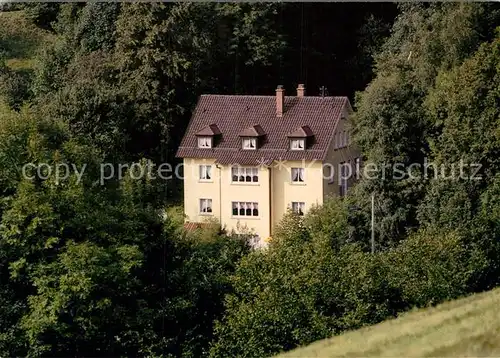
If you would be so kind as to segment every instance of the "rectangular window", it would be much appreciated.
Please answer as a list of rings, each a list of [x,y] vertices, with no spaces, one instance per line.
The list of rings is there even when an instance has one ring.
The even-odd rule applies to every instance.
[[[232,202],[232,215],[234,216],[251,217],[258,217],[259,215],[258,204],[257,202]]]
[[[291,176],[292,182],[300,183],[304,182],[304,168],[292,168],[291,171]]]
[[[256,149],[256,145],[257,143],[256,138],[244,138],[242,141],[242,147],[243,149],[254,150]]]
[[[258,183],[259,177],[259,172],[258,168],[250,167],[232,167],[231,172],[232,182],[251,183]]]
[[[349,145],[349,136],[348,131],[345,131],[344,134],[344,145],[347,146]]]
[[[211,181],[212,179],[212,175],[211,171],[212,167],[211,165],[200,165],[199,168],[199,178],[200,180]]]
[[[323,176],[324,174],[324,179],[327,179],[329,184],[332,184],[334,181],[335,172],[332,164],[330,163],[325,163],[323,167],[324,169]]]
[[[305,148],[305,140],[303,139],[292,139],[290,142],[290,149],[293,150],[304,150]]]
[[[345,196],[347,192],[348,186],[347,180],[348,172],[348,163],[344,162],[340,163],[340,175],[341,177],[339,183],[339,195],[341,196]]]
[[[361,170],[361,158],[357,157],[356,159],[355,157],[355,174],[356,179],[358,179],[360,178]]]
[[[210,137],[198,137],[198,147],[201,148],[211,148],[212,146],[212,138]]]
[[[208,214],[212,213],[212,199],[200,199],[200,213],[203,214]]]
[[[301,216],[303,216],[305,211],[305,202],[292,202],[292,211],[296,213]]]

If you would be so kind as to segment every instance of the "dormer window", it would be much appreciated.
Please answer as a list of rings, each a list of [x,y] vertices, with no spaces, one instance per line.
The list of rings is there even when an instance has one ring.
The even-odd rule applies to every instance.
[[[293,150],[304,150],[305,148],[305,139],[291,139],[290,142],[290,149]]]
[[[289,145],[290,150],[297,150],[297,151],[306,149],[306,147],[310,146],[313,141],[314,134],[313,133],[309,126],[301,126],[293,131],[293,132],[288,134],[289,141],[290,147]]]
[[[211,124],[203,128],[195,134],[198,139],[198,148],[213,148],[220,140],[221,132],[216,124]]]
[[[243,138],[242,141],[242,149],[249,150],[255,150],[257,147],[257,138]]]
[[[239,133],[241,140],[242,150],[256,150],[262,143],[262,139],[265,135],[263,128],[259,125],[254,125],[245,129]]]
[[[212,148],[212,137],[206,136],[202,137],[198,137],[198,148]]]
[[[222,134],[216,124],[212,124],[205,127],[196,133],[197,138],[197,142],[198,148],[213,148],[220,140],[221,134]]]

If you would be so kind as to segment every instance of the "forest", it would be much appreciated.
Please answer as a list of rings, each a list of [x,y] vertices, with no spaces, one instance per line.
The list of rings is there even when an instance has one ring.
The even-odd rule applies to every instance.
[[[0,356],[45,356],[266,357],[390,318],[417,307],[426,307],[500,285],[500,5],[493,3],[249,3],[5,3],[0,10]],[[182,181],[125,177],[96,182],[103,163],[176,163],[175,153],[200,94],[273,94],[278,83],[293,91],[297,83],[305,83],[309,95],[317,95],[323,85],[330,95],[348,96],[353,106],[353,139],[362,151],[364,162],[382,166],[422,164],[402,178],[379,176],[374,179],[362,178],[343,199],[333,198],[302,216],[287,213],[266,250],[252,250],[245,238],[225,232],[216,222],[202,229],[187,232],[183,226]],[[30,181],[21,169],[27,163],[49,163],[50,170],[65,162],[86,168],[84,177],[72,171],[64,181],[57,180],[54,169]],[[464,161],[480,168],[474,179],[451,175]],[[371,194],[376,197],[375,252],[370,251]],[[432,161],[433,176],[423,168]]]

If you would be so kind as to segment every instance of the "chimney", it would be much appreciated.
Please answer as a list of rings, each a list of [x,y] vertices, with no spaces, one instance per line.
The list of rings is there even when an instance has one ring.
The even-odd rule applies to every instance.
[[[297,91],[297,97],[304,97],[305,95],[305,85],[303,84],[298,84]]]
[[[277,117],[281,117],[283,116],[284,104],[284,93],[285,91],[282,85],[279,85],[276,90],[276,115]]]

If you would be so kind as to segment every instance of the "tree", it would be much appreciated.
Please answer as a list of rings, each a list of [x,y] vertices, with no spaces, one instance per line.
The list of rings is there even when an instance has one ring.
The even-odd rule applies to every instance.
[[[40,27],[44,29],[51,29],[53,24],[56,20],[58,15],[60,4],[56,3],[29,3],[23,5],[26,12],[27,18],[31,20],[35,24]]]
[[[172,160],[188,120],[187,111],[194,106],[197,96],[203,91],[224,91],[225,79],[219,77],[228,74],[227,68],[232,68],[233,57],[238,53],[238,67],[266,67],[280,51],[283,42],[270,25],[276,4],[103,4],[88,4],[82,7],[75,4],[65,4],[59,10],[59,21],[54,27],[60,34],[59,39],[43,58],[33,87],[39,103],[48,104],[50,115],[70,122],[72,130],[79,135],[88,135],[106,154],[128,160],[144,156],[157,161]]]
[[[392,32],[376,58],[375,78],[362,93],[358,93],[354,123],[354,138],[361,148],[367,162],[373,163],[378,169],[375,180],[364,180],[355,190],[355,205],[361,208],[360,215],[365,217],[369,211],[368,199],[374,191],[378,196],[376,233],[382,247],[389,247],[406,236],[407,230],[415,229],[418,225],[417,213],[419,205],[424,196],[427,181],[422,170],[426,158],[430,159],[432,149],[429,144],[442,133],[430,117],[425,104],[440,70],[445,71],[460,64],[478,48],[484,38],[492,38],[491,24],[498,20],[498,11],[494,6],[474,4],[408,4],[401,6],[401,12],[393,26]],[[404,170],[402,175],[396,173],[397,165]],[[410,164],[418,164],[419,168],[411,168]],[[411,174],[418,179],[412,181]],[[383,168],[388,168],[384,175]]]
[[[428,113],[436,132],[442,133],[431,141],[432,158],[441,179],[431,181],[426,191],[426,195],[419,208],[419,220],[423,226],[458,229],[470,238],[469,245],[487,253],[489,260],[483,273],[476,279],[478,286],[490,287],[498,281],[498,266],[497,261],[499,238],[496,226],[492,217],[497,210],[492,195],[497,185],[497,174],[499,169],[500,139],[498,129],[499,113],[497,103],[500,76],[497,63],[500,56],[500,42],[498,36],[494,40],[482,44],[476,53],[461,64],[448,71],[442,71],[437,78],[435,87],[431,90],[426,102]],[[444,173],[448,180],[442,179]]]
[[[127,355],[200,356],[207,348],[212,332],[211,323],[222,316],[223,295],[231,290],[228,279],[237,261],[247,250],[246,243],[215,233],[202,242],[187,237],[175,223],[160,215],[162,204],[152,199],[155,187],[149,178],[134,179],[126,174],[122,181],[115,177],[103,183],[99,180],[104,156],[83,137],[75,137],[64,122],[46,118],[32,109],[23,108],[19,113],[6,110],[0,115],[0,221],[0,272],[2,284],[0,299],[7,305],[0,308],[1,320],[12,324],[2,326],[0,332],[0,351],[6,355],[40,356],[99,355]],[[62,178],[57,176],[57,168],[65,164],[77,169],[82,175],[72,171]]]
[[[333,208],[342,206],[334,203],[327,203],[328,209],[317,208],[312,216],[306,215],[304,219],[292,213],[285,217],[269,246],[265,251],[251,253],[240,261],[232,281],[235,291],[227,296],[225,318],[216,322],[216,337],[211,350],[211,357],[257,357],[268,356],[343,332],[379,322],[411,308],[430,305],[466,294],[480,289],[474,281],[489,264],[484,251],[468,246],[468,238],[455,231],[424,230],[414,233],[394,248],[373,254],[366,252],[359,244],[345,243],[339,244],[340,238],[345,237],[346,227],[345,213],[338,212],[331,220],[326,214],[331,213]],[[334,226],[323,225],[326,219],[340,224]],[[320,225],[323,233],[315,232]]]

